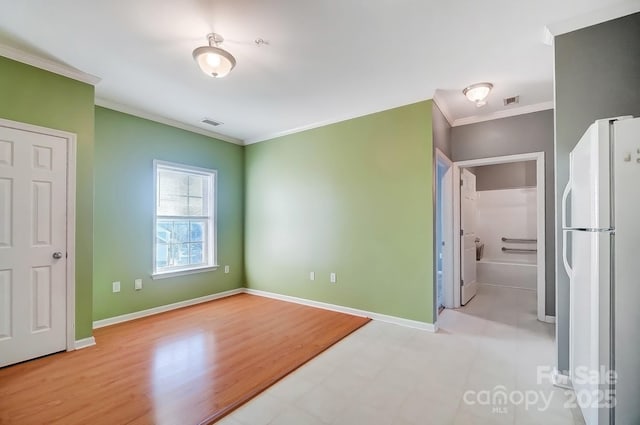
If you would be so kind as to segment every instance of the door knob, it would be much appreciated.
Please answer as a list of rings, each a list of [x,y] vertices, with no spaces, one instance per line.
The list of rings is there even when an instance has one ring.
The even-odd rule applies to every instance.
[[[54,252],[52,256],[53,256],[54,259],[58,259],[62,258],[62,253],[60,252]]]

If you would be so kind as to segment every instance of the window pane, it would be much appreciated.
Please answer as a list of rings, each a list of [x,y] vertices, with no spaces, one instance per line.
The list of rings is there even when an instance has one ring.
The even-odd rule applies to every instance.
[[[188,215],[195,216],[203,216],[207,214],[204,212],[203,203],[203,198],[198,198],[190,197],[189,200],[189,208]]]
[[[190,241],[193,242],[202,242],[204,237],[204,222],[198,222],[192,221],[190,224]]]
[[[173,231],[173,226],[172,222],[168,221],[158,221],[156,228],[156,243],[162,243],[166,244],[170,243]]]
[[[158,243],[156,246],[156,265],[158,268],[165,267],[169,266],[169,245],[165,244]]]
[[[175,249],[176,255],[174,265],[177,266],[184,266],[189,265],[189,243],[182,243],[184,244],[179,244],[173,245],[177,248]]]
[[[174,216],[184,216],[188,215],[188,206],[189,198],[185,196],[173,195],[163,195],[161,194],[158,201],[157,215]]]
[[[185,243],[189,242],[189,221],[175,221],[174,224],[174,233],[172,242],[179,243]]]
[[[161,196],[164,195],[188,195],[188,187],[189,175],[183,173],[165,170],[161,170],[159,173],[159,192]]]
[[[191,264],[195,265],[204,263],[203,247],[203,243],[193,243],[189,245],[191,245],[190,256]]]
[[[191,175],[188,180],[189,184],[189,196],[202,197],[206,189],[204,184],[204,180],[208,177],[202,176]]]

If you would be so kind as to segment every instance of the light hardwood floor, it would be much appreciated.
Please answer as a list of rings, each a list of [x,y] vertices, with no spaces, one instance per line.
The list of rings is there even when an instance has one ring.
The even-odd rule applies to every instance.
[[[83,350],[58,354],[0,369],[0,424],[195,424],[215,421],[369,321],[368,319],[245,294],[206,303],[96,330],[94,334],[98,345]]]

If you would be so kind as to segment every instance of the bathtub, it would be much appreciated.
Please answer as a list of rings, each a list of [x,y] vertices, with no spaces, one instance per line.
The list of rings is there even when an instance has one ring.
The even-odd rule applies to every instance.
[[[482,259],[476,263],[477,265],[477,279],[478,283],[490,284],[495,285],[513,287],[525,289],[536,290],[537,286],[537,265],[533,263],[518,262],[501,259],[496,260],[486,259]]]

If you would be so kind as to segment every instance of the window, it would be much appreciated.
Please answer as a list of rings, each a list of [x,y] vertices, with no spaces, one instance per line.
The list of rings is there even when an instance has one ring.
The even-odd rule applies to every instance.
[[[215,238],[216,232],[215,208],[216,171],[154,160],[155,187],[154,252],[153,277],[166,277],[180,274],[207,270],[216,266]]]

